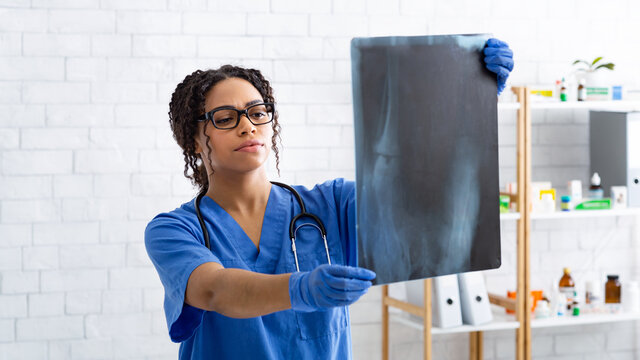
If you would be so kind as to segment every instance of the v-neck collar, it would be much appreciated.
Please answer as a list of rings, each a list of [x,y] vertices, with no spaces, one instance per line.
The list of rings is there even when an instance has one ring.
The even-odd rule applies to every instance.
[[[208,196],[204,196],[200,206],[211,211],[212,221],[231,243],[239,257],[244,261],[247,266],[255,271],[273,273],[279,257],[285,230],[285,221],[288,217],[287,210],[287,199],[290,203],[290,197],[286,196],[285,190],[276,185],[272,185],[263,219],[259,244],[259,250],[235,219],[214,200]]]

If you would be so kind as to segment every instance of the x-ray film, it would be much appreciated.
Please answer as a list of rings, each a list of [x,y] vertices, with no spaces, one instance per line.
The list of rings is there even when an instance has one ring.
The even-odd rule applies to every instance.
[[[500,246],[497,111],[497,87],[495,74],[485,69],[482,50],[489,35],[442,35],[438,36],[360,38],[352,39],[351,52],[355,129],[358,265],[377,272],[376,284],[382,284],[500,267]]]

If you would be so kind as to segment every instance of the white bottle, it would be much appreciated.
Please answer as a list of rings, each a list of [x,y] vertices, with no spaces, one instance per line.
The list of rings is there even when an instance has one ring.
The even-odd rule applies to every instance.
[[[623,295],[622,304],[625,312],[636,313],[640,313],[640,288],[637,281],[629,281],[626,285],[624,290],[622,293]]]

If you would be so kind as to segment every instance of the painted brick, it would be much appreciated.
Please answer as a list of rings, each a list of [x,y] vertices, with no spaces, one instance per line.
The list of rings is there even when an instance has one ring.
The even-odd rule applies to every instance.
[[[179,13],[147,11],[122,11],[117,14],[117,33],[150,34],[158,34],[179,33],[181,29],[181,18]]]
[[[0,204],[1,208],[0,212],[2,221],[6,223],[26,223],[49,222],[60,220],[60,207],[57,201],[45,199],[41,200],[37,200],[5,200]]]
[[[334,15],[312,14],[310,16],[310,36],[354,36],[367,36],[368,30],[367,17],[355,15]]]
[[[138,169],[138,164],[136,151],[114,149],[116,150],[79,150],[75,152],[75,172],[80,173],[126,173],[133,172]]]
[[[101,312],[102,305],[101,296],[101,291],[97,290],[93,290],[81,289],[83,290],[66,292],[65,305],[65,311],[69,314],[92,314]]]
[[[133,83],[102,83],[92,84],[91,89],[91,102],[98,103],[122,104],[141,103],[150,103],[155,101],[156,97],[156,89],[155,84],[135,82]]]
[[[249,14],[247,21],[247,35],[270,36],[304,36],[308,35],[309,27],[307,17],[294,14]],[[326,2],[319,2],[322,3],[329,4]]]
[[[122,197],[130,193],[130,179],[131,175],[127,174],[103,174],[94,176],[94,192],[96,196],[101,198],[106,197]]]
[[[322,38],[307,38],[285,37],[268,37],[264,39],[264,58],[271,59],[288,59],[292,58],[303,59],[317,59],[321,58],[323,53]]]
[[[0,224],[0,234],[2,234],[2,241],[0,241],[0,248],[8,247],[21,246],[25,246],[31,244],[32,234],[32,224]]]
[[[19,130],[17,129],[0,129],[0,149],[13,149],[18,148],[20,143]]]
[[[21,9],[4,9],[0,14],[0,31],[7,32],[42,32],[46,31],[47,23],[47,10]]]
[[[202,35],[245,35],[246,31],[247,15],[243,13],[226,13],[196,12],[186,12],[182,14],[183,33],[187,34]]]
[[[142,289],[128,289],[126,290],[110,290],[104,291],[102,295],[103,311],[104,314],[115,314],[138,313],[142,312]]]
[[[115,111],[116,125],[120,127],[139,127],[143,126],[148,127],[168,127],[169,118],[167,112],[168,110],[166,106],[150,105],[117,105]]]
[[[35,127],[44,126],[45,122],[45,115],[44,106],[36,105],[31,105],[27,106],[21,105],[0,105],[0,127]],[[3,89],[0,85],[0,94],[6,93],[6,89]]]
[[[113,342],[111,339],[103,338],[105,339],[87,339],[71,342],[71,359],[112,359],[114,355]]]
[[[29,308],[29,317],[64,316],[64,300],[65,296],[64,293],[48,293],[46,294],[29,294],[28,298]]]
[[[46,105],[46,122],[49,127],[82,127],[105,126],[113,125],[114,121],[114,106],[110,105],[98,105],[94,104],[88,105],[87,104],[69,105]]]
[[[29,270],[40,270],[55,269],[59,268],[59,263],[58,246],[33,246],[23,249],[23,257],[24,269]]]
[[[21,37],[19,33],[4,33],[0,35],[0,56],[7,56],[5,55],[16,56],[22,54],[22,44]]]
[[[5,199],[35,199],[33,198],[51,197],[52,192],[51,187],[52,182],[50,176],[0,176],[0,198]]]
[[[196,54],[196,39],[191,36],[178,36],[136,35],[133,38],[133,56],[148,57],[194,57]],[[207,20],[206,24],[210,26],[212,20]]]
[[[42,292],[59,291],[92,290],[107,288],[107,271],[95,269],[88,270],[82,269],[76,269],[72,270],[68,270],[48,271],[42,272],[41,276],[42,288]]]
[[[41,341],[43,342],[25,342],[5,343],[7,344],[0,343],[0,359],[5,360],[13,359],[30,360],[39,360],[47,358],[47,342]]]
[[[63,317],[18,319],[16,326],[16,337],[18,341],[39,340],[46,340],[67,339],[82,338],[84,334],[83,320],[81,316],[67,316]]]
[[[0,343],[6,343],[15,341],[15,321],[12,319],[6,319],[4,320],[0,320]]]
[[[17,82],[0,82],[0,104],[13,104],[20,103],[22,94],[22,84]],[[0,118],[1,120],[4,116]]]
[[[53,32],[58,32],[65,33],[69,32],[78,33],[112,33],[115,29],[115,12],[106,10],[105,11],[97,10],[50,10],[48,19],[49,30]]]
[[[149,313],[139,313],[137,314],[132,314],[86,315],[86,324],[87,338],[121,337],[124,336],[146,335],[151,333],[151,319]]]
[[[68,104],[89,103],[89,84],[85,83],[41,83],[25,83],[23,90],[23,98],[25,103],[34,104],[40,103],[47,104],[58,104],[63,103]]]
[[[17,57],[2,57],[0,60],[0,80],[34,80],[38,81],[49,80],[64,80],[64,59],[60,58],[44,57],[31,58]]]
[[[116,244],[114,245],[74,245],[62,246],[59,248],[60,256],[60,267],[64,269],[91,268],[122,267],[125,263],[125,249],[123,245]]]
[[[97,198],[81,199],[77,198],[71,199],[63,199],[62,206],[62,218],[65,222],[69,221],[76,222],[106,220],[123,220],[127,218],[127,212],[129,200],[125,197],[119,197],[117,198]]]
[[[0,295],[0,318],[18,318],[27,316],[27,295]]]
[[[21,147],[25,149],[45,149],[50,150],[87,148],[89,142],[88,136],[89,132],[88,129],[53,129],[47,128],[45,129],[23,129],[21,133]]]
[[[3,153],[2,162],[2,170],[4,174],[13,175],[29,175],[62,174],[71,172],[72,158],[72,152],[63,150],[45,151],[33,150],[35,151],[7,151]],[[29,163],[29,167],[24,165]]]
[[[29,271],[14,270],[10,271],[3,271],[0,286],[0,294],[20,294],[24,293],[37,292],[40,286],[40,282],[39,273],[36,271]]]
[[[198,56],[211,57],[231,57],[240,54],[247,58],[262,58],[263,50],[263,43],[262,38],[256,37],[221,37],[203,36],[198,38]]]
[[[84,56],[89,55],[90,47],[90,39],[88,35],[66,34],[25,34],[23,37],[23,54],[27,56]]]
[[[154,268],[121,268],[117,269],[113,269],[109,271],[109,288],[113,289],[153,288],[161,286],[161,284],[157,274]]]
[[[85,197],[93,195],[93,175],[82,175],[74,174],[72,175],[55,175],[53,178],[53,196],[58,198],[63,197],[67,198],[70,197]]]
[[[278,82],[305,82],[329,82],[333,81],[333,61],[276,61],[274,64],[274,80]]]
[[[132,183],[132,195],[143,196],[166,196],[171,194],[171,177],[166,175],[144,174],[134,174],[131,179]]]
[[[72,81],[82,81],[84,80],[93,82],[106,80],[107,76],[107,68],[105,59],[97,58],[68,58],[66,62],[66,79]]]
[[[130,35],[114,34],[96,34],[91,36],[91,54],[94,56],[130,56],[132,51],[132,39]]]
[[[83,9],[94,8],[98,8],[100,4],[99,0],[32,0],[31,5],[36,8],[76,8]]]
[[[47,224],[33,224],[33,242],[38,245],[71,244],[77,244],[98,243],[100,230],[98,222],[80,222],[76,223],[68,222],[63,223]]]

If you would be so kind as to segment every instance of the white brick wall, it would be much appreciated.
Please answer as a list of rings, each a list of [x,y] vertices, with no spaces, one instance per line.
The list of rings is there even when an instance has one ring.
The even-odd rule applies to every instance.
[[[603,55],[618,65],[611,78],[625,84],[640,84],[640,50],[633,45],[640,30],[640,6],[635,0],[617,0],[605,6],[600,1],[558,2],[548,0],[526,3],[509,1],[341,0],[234,0],[0,0],[0,359],[175,359],[177,347],[169,341],[162,311],[162,287],[142,245],[144,226],[155,214],[175,208],[193,196],[193,190],[182,174],[182,156],[170,133],[167,116],[169,97],[179,81],[197,68],[213,68],[229,62],[259,68],[273,83],[283,126],[282,181],[310,185],[336,176],[354,177],[349,41],[354,36],[439,34],[444,33],[489,32],[508,42],[517,55],[511,84],[551,82],[568,72],[572,60]],[[625,279],[638,278],[637,245],[632,243],[635,220],[623,217],[602,220],[534,221],[532,228],[532,287],[545,288],[558,279],[562,267],[571,266],[578,282],[614,271]],[[533,130],[533,180],[550,180],[562,191],[567,179],[589,180],[587,111],[534,111]],[[624,323],[573,328],[533,330],[533,352],[535,359],[638,358],[637,323]],[[380,359],[380,288],[375,288],[351,309],[354,358]],[[489,289],[499,293],[515,287],[515,224],[503,223],[503,267],[486,274]],[[515,180],[515,111],[499,112],[501,184]],[[392,323],[391,350],[393,359],[419,359],[422,355],[421,333]],[[485,359],[513,359],[515,337],[512,331],[485,333]],[[433,353],[436,359],[465,359],[468,345],[467,335],[434,336]],[[398,297],[404,296],[403,287],[391,290]],[[270,159],[270,173],[275,177],[275,161]]]

